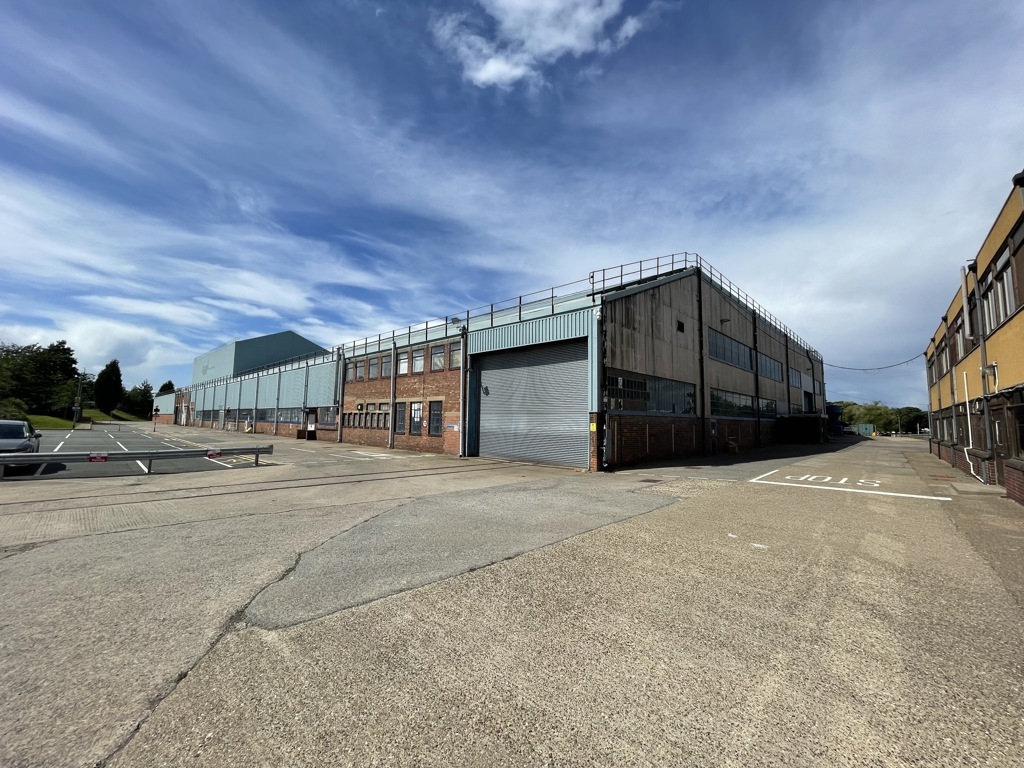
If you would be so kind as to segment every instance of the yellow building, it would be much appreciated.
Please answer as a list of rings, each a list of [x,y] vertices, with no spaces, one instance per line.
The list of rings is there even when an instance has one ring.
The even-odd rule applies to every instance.
[[[989,484],[1003,485],[1010,497],[1024,504],[1024,311],[1024,185],[1024,171],[1013,177],[1014,186],[975,258],[961,270],[959,287],[926,350],[932,453]]]

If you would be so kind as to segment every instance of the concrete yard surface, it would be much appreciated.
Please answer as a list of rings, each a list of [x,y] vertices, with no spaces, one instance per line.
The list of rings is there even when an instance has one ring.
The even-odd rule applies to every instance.
[[[233,492],[212,503],[164,478],[132,502],[133,487],[102,489],[118,503],[84,502],[84,488],[70,487],[19,509],[0,498],[0,548],[8,517],[19,540],[0,561],[0,766],[672,765],[1019,765],[1024,754],[1024,512],[1011,501],[989,494],[958,494],[954,485],[972,481],[928,454],[922,440],[854,442],[839,452],[786,455],[766,451],[722,465],[650,467],[608,475],[473,460],[426,479],[417,456],[398,453],[387,474],[353,462],[351,482],[321,462],[204,475],[233,476]],[[61,519],[62,539],[30,542],[25,514],[58,514],[59,498],[75,499],[76,513]],[[155,525],[146,507],[160,503],[174,521]]]

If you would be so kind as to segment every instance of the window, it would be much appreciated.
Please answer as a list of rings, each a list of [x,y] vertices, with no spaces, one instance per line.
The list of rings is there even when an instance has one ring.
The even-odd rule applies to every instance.
[[[762,376],[780,382],[784,381],[783,374],[783,366],[781,362],[759,351],[757,355],[758,363],[758,373]]]
[[[297,424],[302,422],[302,408],[288,408],[286,409],[278,409],[277,420],[280,423],[293,423]]]
[[[387,403],[383,403],[379,405],[378,422],[378,429],[389,429],[390,425],[389,423],[390,417],[390,405]]]
[[[430,401],[429,407],[428,436],[441,436],[443,429],[443,420],[442,407],[443,403],[440,401]]]
[[[608,409],[616,410],[638,411],[695,415],[695,384],[611,369],[607,369],[605,398]]]
[[[760,398],[759,401],[759,414],[764,417],[775,418],[777,415],[777,404],[776,400]]]
[[[451,342],[449,349],[449,370],[461,369],[462,365],[462,360],[461,341]]]
[[[713,329],[709,329],[709,357],[746,370],[753,370],[752,354],[753,350],[748,346],[728,336]]]
[[[987,332],[991,332],[1009,317],[1016,309],[1016,299],[1014,287],[1013,272],[1010,260],[1010,249],[1006,248],[992,269],[989,276],[982,282],[982,302]]]
[[[391,355],[384,355],[381,359],[381,365],[380,374],[381,378],[390,378],[392,371],[392,360]]]
[[[445,356],[445,349],[444,345],[431,346],[430,357],[430,370],[433,372],[444,370]]]
[[[395,433],[398,434],[405,434],[406,430],[406,403],[402,402],[395,403],[394,417]]]
[[[964,325],[963,313],[961,311],[954,320],[951,329],[953,339],[952,350],[953,362],[955,363],[963,359],[967,352],[967,348]]]
[[[345,368],[345,381],[350,382],[354,380],[354,362],[347,362]]]
[[[318,411],[317,419],[319,424],[324,425],[335,425],[337,422],[337,409],[334,407],[320,407]]]
[[[397,355],[397,375],[405,375],[409,373],[408,362],[408,353],[402,352]]]
[[[412,351],[412,373],[423,373],[424,369],[424,362],[425,350],[421,348]]]
[[[274,421],[274,409],[270,408],[271,409],[256,409],[255,418],[257,422],[270,423]]]
[[[410,434],[415,435],[422,435],[422,402],[413,402],[409,404],[410,414]]]
[[[803,386],[802,381],[802,375],[800,371],[790,367],[789,372],[790,386],[795,388],[802,389]]]
[[[751,396],[713,388],[710,390],[711,396],[711,412],[712,416],[736,417],[754,417],[754,401]]]
[[[365,379],[365,370],[366,360],[360,360],[355,363],[355,377],[357,381],[361,381]]]
[[[378,379],[379,359],[375,357],[368,360],[368,379]]]

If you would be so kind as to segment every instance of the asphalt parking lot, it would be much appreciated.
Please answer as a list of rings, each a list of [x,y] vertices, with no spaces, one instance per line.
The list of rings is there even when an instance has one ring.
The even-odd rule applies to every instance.
[[[1024,516],[1020,507],[928,455],[924,442],[908,439],[854,440],[819,449],[764,451],[702,464],[647,466],[605,475],[495,461],[392,452],[274,439],[273,465],[214,472],[83,477],[0,485],[0,761],[2,766],[305,765],[1013,765],[1024,751]]]

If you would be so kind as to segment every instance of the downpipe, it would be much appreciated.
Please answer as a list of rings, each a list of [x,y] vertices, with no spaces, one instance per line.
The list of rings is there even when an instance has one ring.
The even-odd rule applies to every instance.
[[[973,432],[971,420],[970,403],[969,393],[967,381],[967,374],[965,371],[963,374],[965,401],[967,408],[967,417],[968,445],[964,452],[972,475],[982,483],[987,484],[986,480],[979,476],[975,470],[968,450],[974,448],[973,443]]]

